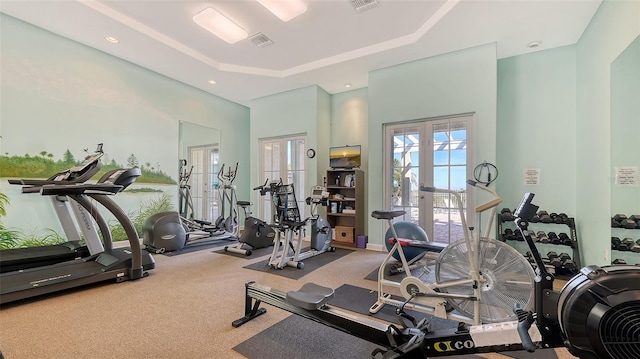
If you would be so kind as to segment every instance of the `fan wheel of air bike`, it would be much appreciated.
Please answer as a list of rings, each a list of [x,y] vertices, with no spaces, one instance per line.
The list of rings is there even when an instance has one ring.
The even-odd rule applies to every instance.
[[[503,242],[481,237],[479,245],[479,269],[483,279],[480,306],[480,318],[483,323],[490,323],[517,320],[517,316],[513,312],[514,303],[518,303],[528,310],[532,307],[534,299],[534,274],[531,264],[516,250]],[[471,264],[468,259],[467,246],[464,240],[459,240],[446,247],[441,253],[436,263],[436,280],[439,284],[450,281],[470,278]],[[447,300],[452,307],[463,315],[474,318],[474,301],[469,300],[448,298]],[[473,296],[473,287],[469,284],[441,288],[439,290],[445,293],[466,295]]]

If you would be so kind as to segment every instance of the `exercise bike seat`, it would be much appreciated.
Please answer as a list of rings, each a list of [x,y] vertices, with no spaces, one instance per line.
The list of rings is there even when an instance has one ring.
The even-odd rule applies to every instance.
[[[334,297],[334,290],[330,288],[321,286],[313,283],[306,283],[297,291],[290,291],[286,293],[286,300],[288,303],[307,310],[316,310],[322,307],[327,302]]]
[[[389,211],[385,210],[376,210],[371,213],[372,218],[389,220],[403,215],[406,214],[406,211],[402,210]]]
[[[409,247],[423,249],[430,252],[435,252],[439,253],[447,247],[447,244],[439,242],[431,242],[398,238],[398,241],[402,247]],[[394,238],[389,238],[388,240],[390,244],[394,244]]]
[[[251,204],[251,202],[247,201],[237,201],[237,205],[241,207],[249,207]]]

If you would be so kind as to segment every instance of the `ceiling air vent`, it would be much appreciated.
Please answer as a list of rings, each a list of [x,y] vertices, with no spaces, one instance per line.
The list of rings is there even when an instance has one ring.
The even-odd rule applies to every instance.
[[[359,13],[364,11],[378,6],[379,4],[377,0],[351,0],[351,2],[356,11]]]
[[[272,40],[262,33],[260,32],[253,35],[249,38],[255,45],[261,48],[271,45],[274,43]]]

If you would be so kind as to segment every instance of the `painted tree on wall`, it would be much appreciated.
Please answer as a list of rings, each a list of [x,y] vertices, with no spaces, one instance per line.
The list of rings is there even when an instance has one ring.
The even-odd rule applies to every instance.
[[[129,167],[138,167],[138,161],[135,155],[133,154],[131,154],[127,160],[127,163]]]

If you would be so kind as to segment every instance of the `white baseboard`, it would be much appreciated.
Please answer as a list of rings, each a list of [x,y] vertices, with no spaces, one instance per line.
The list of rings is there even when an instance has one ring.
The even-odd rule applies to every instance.
[[[368,250],[381,251],[385,251],[386,249],[387,248],[379,244],[375,244],[367,243],[366,249]]]

